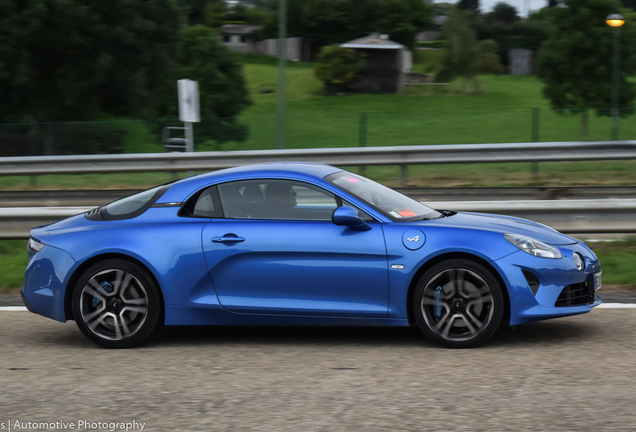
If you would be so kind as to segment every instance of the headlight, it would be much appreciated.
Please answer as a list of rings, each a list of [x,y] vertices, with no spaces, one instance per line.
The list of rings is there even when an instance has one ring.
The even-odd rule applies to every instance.
[[[30,237],[28,242],[27,249],[30,252],[39,252],[45,245],[37,241],[31,237]]]
[[[561,253],[555,248],[549,245],[529,237],[513,234],[505,234],[504,237],[511,243],[523,251],[534,256],[553,259],[558,259],[562,258]]]

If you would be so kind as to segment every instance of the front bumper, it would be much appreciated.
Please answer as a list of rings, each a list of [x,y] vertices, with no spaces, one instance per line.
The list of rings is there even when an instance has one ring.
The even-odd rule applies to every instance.
[[[510,325],[514,325],[546,319],[574,315],[589,312],[592,308],[601,304],[601,299],[594,294],[595,274],[600,273],[600,264],[596,256],[585,245],[580,244],[557,246],[563,255],[562,259],[551,259],[535,257],[521,251],[516,252],[495,262],[500,269],[502,277],[506,279],[510,301]],[[579,289],[590,289],[585,298],[574,301],[563,301],[570,296],[570,292]],[[574,251],[584,256],[586,266],[583,272],[577,269],[573,259]],[[532,280],[538,284],[531,284]]]

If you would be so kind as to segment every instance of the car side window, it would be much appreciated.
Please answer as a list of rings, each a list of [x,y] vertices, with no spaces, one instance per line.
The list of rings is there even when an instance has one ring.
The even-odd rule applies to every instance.
[[[320,188],[303,182],[273,179],[261,179],[231,182],[219,185],[218,190],[223,211],[226,218],[241,219],[301,220],[330,221],[333,211],[339,206],[335,195]]]
[[[221,208],[218,197],[216,186],[211,186],[200,191],[190,198],[186,204],[181,210],[179,214],[182,216],[192,217],[207,218],[222,217]]]
[[[372,216],[365,212],[357,208],[347,201],[343,199],[342,201],[342,205],[352,207],[358,211],[358,214],[360,218],[366,222],[372,222],[377,221]]]

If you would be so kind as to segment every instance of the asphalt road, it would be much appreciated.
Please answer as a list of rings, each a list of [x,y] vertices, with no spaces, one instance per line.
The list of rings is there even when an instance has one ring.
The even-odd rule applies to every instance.
[[[143,422],[145,431],[465,431],[636,431],[636,390],[636,309],[597,309],[586,315],[518,326],[515,331],[500,332],[482,348],[467,350],[440,349],[428,342],[415,328],[165,328],[145,346],[129,350],[105,350],[92,345],[82,336],[73,323],[62,324],[25,312],[0,312],[0,422],[73,422],[77,428],[78,420],[110,422]]]

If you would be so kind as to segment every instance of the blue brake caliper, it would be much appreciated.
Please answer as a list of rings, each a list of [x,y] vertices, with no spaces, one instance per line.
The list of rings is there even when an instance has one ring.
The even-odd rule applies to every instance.
[[[106,281],[102,281],[100,284],[101,289],[99,291],[100,295],[101,294],[111,293],[114,289],[112,285]],[[101,300],[97,297],[93,297],[91,305],[96,308],[101,302]]]
[[[435,296],[434,298],[436,302],[441,302],[443,298],[442,296],[443,292],[442,286],[438,286],[435,290]],[[441,318],[443,310],[443,306],[436,304],[434,307],[434,315],[437,320]]]

